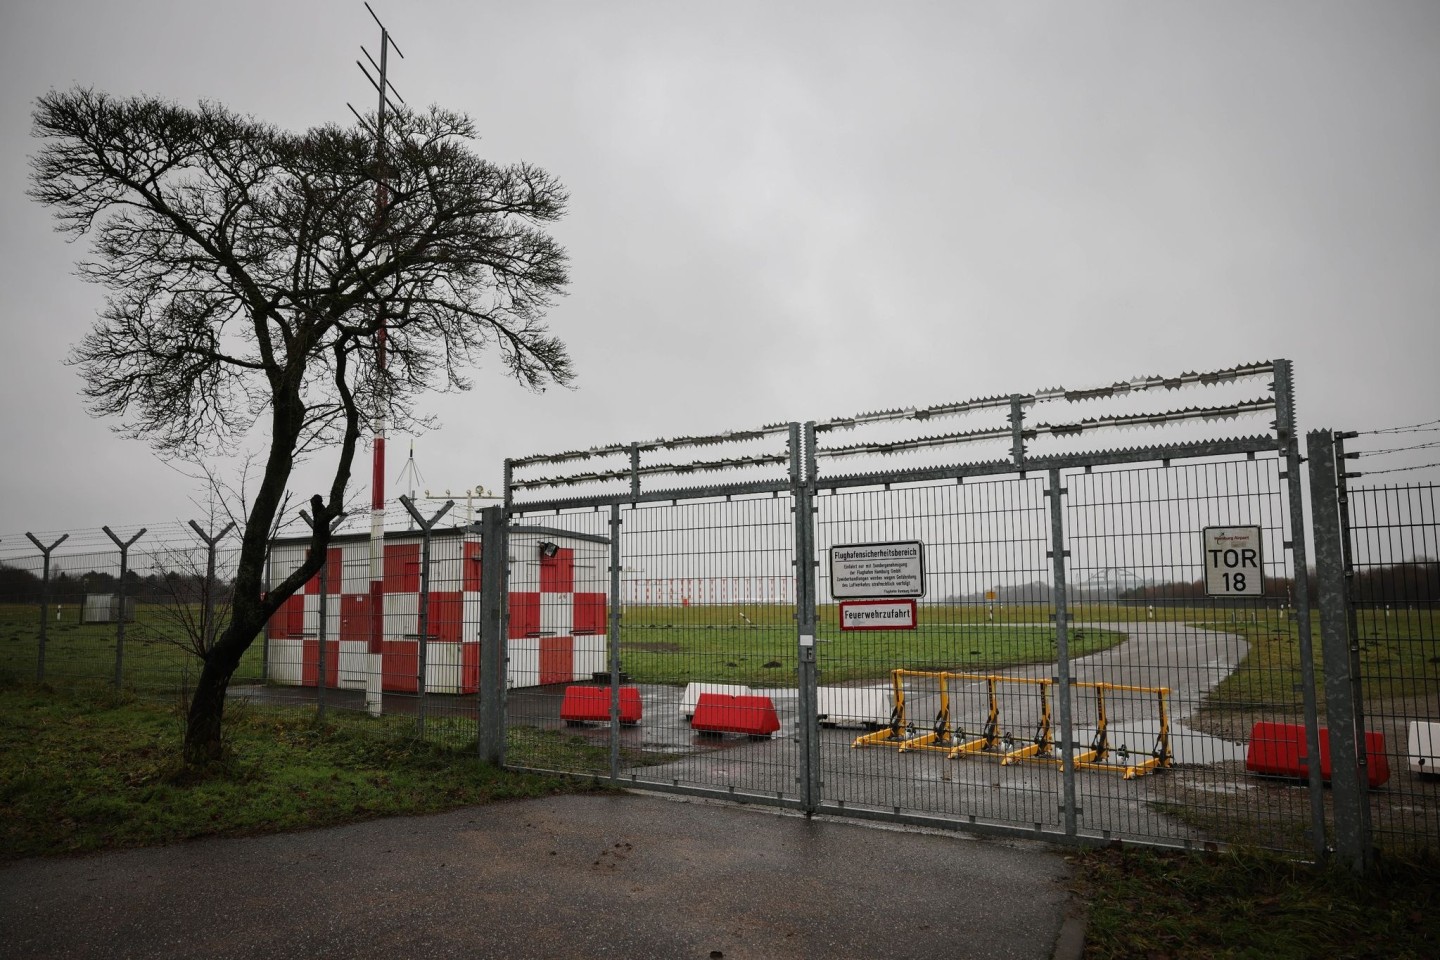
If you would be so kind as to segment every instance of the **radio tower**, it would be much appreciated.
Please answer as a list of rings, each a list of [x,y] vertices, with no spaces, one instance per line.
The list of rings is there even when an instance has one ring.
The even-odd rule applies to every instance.
[[[384,609],[385,444],[387,427],[386,354],[386,316],[383,304],[377,306],[378,322],[375,338],[377,374],[374,393],[372,490],[370,551],[370,622],[365,702],[369,714],[377,716],[382,712],[382,692]],[[389,82],[387,74],[388,54],[391,49],[403,59],[403,55],[370,5],[365,7],[382,31],[379,63],[362,46],[361,50],[378,76],[373,76],[365,64],[357,60],[357,64],[378,93],[377,123],[372,131],[376,139],[376,205],[375,222],[377,230],[383,227],[389,203],[389,193],[387,184],[386,121],[390,94],[405,103]],[[350,107],[364,127],[368,125],[355,108]]]

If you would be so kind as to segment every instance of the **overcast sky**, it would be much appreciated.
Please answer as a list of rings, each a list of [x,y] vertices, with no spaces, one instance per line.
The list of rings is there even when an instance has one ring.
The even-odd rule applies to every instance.
[[[429,487],[499,486],[504,457],[1062,386],[1079,387],[1281,357],[1295,360],[1301,428],[1369,429],[1440,419],[1440,2],[1138,3],[373,2],[407,58],[392,62],[392,81],[411,105],[442,104],[476,118],[490,160],[535,162],[561,177],[574,199],[556,233],[572,256],[572,288],[548,317],[575,357],[577,388],[534,395],[482,368],[470,393],[433,400],[443,428],[416,440],[416,459]],[[360,0],[219,2],[8,0],[0,17],[0,289],[4,304],[0,358],[0,536],[195,516],[195,484],[84,412],[77,372],[62,361],[92,321],[103,292],[76,280],[72,264],[85,251],[55,234],[49,212],[25,198],[33,99],[48,90],[87,84],[114,94],[156,93],[191,105],[204,97],[291,129],[350,119],[346,101],[369,110],[374,96],[355,64],[362,44],[378,55],[378,31]],[[388,473],[393,488],[410,440],[396,437]]]

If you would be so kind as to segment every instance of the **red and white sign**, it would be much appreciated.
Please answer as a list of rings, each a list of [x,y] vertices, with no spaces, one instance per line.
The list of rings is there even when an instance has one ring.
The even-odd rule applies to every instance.
[[[866,600],[843,601],[839,605],[840,626],[842,630],[914,630],[917,625],[917,605],[915,600],[893,600],[876,599]]]

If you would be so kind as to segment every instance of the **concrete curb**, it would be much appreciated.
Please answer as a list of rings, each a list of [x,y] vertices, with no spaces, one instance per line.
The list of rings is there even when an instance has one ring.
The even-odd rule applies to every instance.
[[[1068,912],[1063,922],[1052,954],[1053,960],[1081,960],[1084,954],[1085,942],[1085,934],[1087,926],[1087,909],[1078,905]]]

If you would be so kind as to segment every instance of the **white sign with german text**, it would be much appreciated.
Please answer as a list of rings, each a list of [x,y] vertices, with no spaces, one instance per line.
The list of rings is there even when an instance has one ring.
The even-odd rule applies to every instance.
[[[924,548],[920,540],[863,544],[837,545],[830,548],[830,581],[832,597],[836,599],[907,597],[922,597],[925,591]]]

